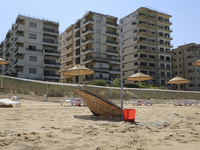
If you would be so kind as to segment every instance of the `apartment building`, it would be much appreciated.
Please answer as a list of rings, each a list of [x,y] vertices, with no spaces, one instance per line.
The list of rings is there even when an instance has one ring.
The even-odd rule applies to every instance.
[[[171,49],[172,47],[171,42],[172,38],[169,34],[173,31],[169,28],[172,24],[170,20],[171,16],[167,14],[150,9],[149,8],[141,7],[134,12],[126,16],[119,21],[119,31],[121,34],[121,29],[123,29],[123,79],[125,83],[130,83],[125,79],[127,78],[135,73],[140,72],[144,73],[153,77],[153,80],[145,81],[149,84],[152,84],[157,86],[161,86],[170,87],[165,83],[172,78],[172,70]]]
[[[77,82],[79,77],[63,76],[63,72],[76,65],[77,64],[81,64],[95,71],[94,75],[88,75],[84,76],[81,80],[88,81],[99,79],[103,79],[107,82],[112,82],[112,79],[119,78],[120,74],[119,66],[120,64],[118,48],[118,26],[117,22],[118,18],[109,15],[105,15],[94,12],[89,11],[80,19],[79,19],[73,24],[66,28],[64,32],[60,34],[59,39],[59,50],[61,53],[60,64],[61,62],[61,68],[59,71],[61,75],[61,82],[73,82],[71,81]]]
[[[179,88],[181,89],[179,90],[185,90],[198,91],[200,88],[200,67],[198,66],[193,66],[192,63],[193,63],[200,59],[199,57],[200,51],[200,45],[195,43],[190,43],[188,44],[182,45],[175,49],[172,49],[173,68],[173,75],[176,76],[182,77],[186,79],[190,80],[190,83],[185,84],[181,84]],[[175,86],[173,86],[177,89],[179,87]]]
[[[9,62],[9,64],[4,66],[3,70],[3,74],[16,76],[22,78],[39,79],[51,81],[60,81],[60,75],[58,75],[58,69],[60,69],[60,63],[58,63],[60,56],[60,52],[58,52],[58,39],[59,33],[58,31],[59,27],[59,23],[51,21],[29,17],[22,15],[18,15],[15,22],[7,33],[4,41],[1,42],[0,47],[0,53],[1,57]]]

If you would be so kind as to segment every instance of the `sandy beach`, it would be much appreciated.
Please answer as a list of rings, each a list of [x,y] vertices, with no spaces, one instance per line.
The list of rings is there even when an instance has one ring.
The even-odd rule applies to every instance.
[[[189,149],[194,150],[198,150],[200,146],[200,114],[199,116],[200,107],[184,106],[179,107],[172,105],[167,106],[166,104],[156,104],[152,106],[143,106],[123,105],[126,108],[136,109],[136,124],[120,121],[120,118],[109,118],[93,116],[89,109],[84,106],[71,107],[70,104],[66,103],[62,106],[57,102],[42,102],[23,99],[17,100],[22,104],[21,107],[6,108],[0,107],[0,149],[5,150],[18,149],[41,150],[45,149],[68,150],[114,150],[118,149],[129,150],[160,150],[179,149],[184,150]]]

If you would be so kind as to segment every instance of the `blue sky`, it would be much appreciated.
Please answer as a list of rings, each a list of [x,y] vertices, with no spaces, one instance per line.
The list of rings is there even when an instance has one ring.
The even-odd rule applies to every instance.
[[[48,0],[0,0],[0,16],[1,20],[0,37],[0,41],[4,39],[7,32],[11,27],[12,23],[14,23],[16,18],[19,13],[33,16],[41,18],[47,18],[59,21],[60,25],[60,31],[64,31],[69,25],[74,24],[76,20],[81,18],[87,11],[92,11],[105,14],[111,15],[119,18],[119,19],[131,13],[140,7],[145,7],[147,6],[169,14],[172,16],[171,20],[173,24],[172,24],[171,28],[173,29],[172,36],[173,38],[172,43],[175,49],[179,45],[187,44],[192,42],[200,44],[200,18],[199,20],[200,12],[200,0],[97,0]]]

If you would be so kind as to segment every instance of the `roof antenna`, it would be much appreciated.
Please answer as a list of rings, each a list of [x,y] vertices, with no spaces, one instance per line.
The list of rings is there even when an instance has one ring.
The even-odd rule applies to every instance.
[[[19,16],[20,14],[20,8],[19,10]]]

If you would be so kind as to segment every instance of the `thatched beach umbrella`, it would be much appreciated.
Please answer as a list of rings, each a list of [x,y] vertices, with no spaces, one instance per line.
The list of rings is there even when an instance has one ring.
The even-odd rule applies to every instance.
[[[190,81],[181,77],[174,77],[174,78],[168,81],[167,84],[178,84],[178,88],[179,100],[180,100],[179,86],[179,84],[189,83]]]
[[[3,65],[8,64],[10,63],[4,60],[5,59],[0,58],[0,65]]]
[[[83,75],[87,75],[92,74],[95,72],[93,70],[89,70],[91,69],[84,67],[86,66],[81,65],[77,65],[75,66],[70,69],[68,69],[65,73],[64,71],[64,75],[73,76],[79,76],[79,89],[80,87],[80,76]]]
[[[142,73],[139,72],[133,75],[126,79],[128,80],[135,81],[139,81],[139,100],[141,96],[140,93],[140,81],[143,81],[153,79],[152,77]]]
[[[192,64],[192,65],[196,66],[200,66],[200,60],[197,61]]]
[[[3,65],[8,64],[10,63],[4,60],[5,59],[0,58],[0,65]],[[2,77],[3,73],[3,68],[0,69],[2,69],[1,72],[1,93],[2,95],[2,91],[3,79]]]

